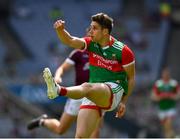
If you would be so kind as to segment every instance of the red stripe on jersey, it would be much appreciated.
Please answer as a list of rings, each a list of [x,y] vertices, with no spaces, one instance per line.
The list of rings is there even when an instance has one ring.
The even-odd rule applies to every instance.
[[[134,55],[130,48],[129,48],[125,45],[123,49],[122,50],[122,65],[126,65],[134,61]]]
[[[89,52],[89,59],[90,65],[96,66],[99,67],[104,68],[111,71],[116,72],[124,71],[124,70],[121,65],[121,63],[120,63],[116,60],[111,60],[103,58],[103,57],[92,52]]]
[[[177,96],[175,95],[177,94],[172,93],[168,94],[169,93],[160,93],[158,96],[162,98],[169,98]]]
[[[155,84],[153,88],[155,94],[159,97],[164,98],[170,98],[175,96],[176,94],[176,92],[167,92],[169,93],[165,92],[160,92]]]

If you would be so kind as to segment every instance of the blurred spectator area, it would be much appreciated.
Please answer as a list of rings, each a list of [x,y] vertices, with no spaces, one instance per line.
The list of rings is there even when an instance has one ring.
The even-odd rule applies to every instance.
[[[3,76],[5,73],[4,69],[5,71],[5,67],[3,63],[4,63],[4,59],[6,51],[4,45],[3,41],[2,41],[0,37],[0,75],[2,79],[3,77]]]
[[[0,19],[3,20],[1,19],[6,19],[9,15],[9,11],[12,1],[13,0],[1,0],[0,3]]]
[[[42,114],[45,112],[40,106],[31,104],[28,102],[20,99],[15,95],[8,90],[3,87],[5,86],[0,85],[0,114],[0,138],[14,138],[18,137],[18,138],[22,137],[26,138],[31,137],[58,137],[49,131],[45,129],[39,129],[35,131],[29,132],[26,127],[27,122],[33,118]]]
[[[0,37],[0,68],[2,71],[3,63],[3,58],[5,54],[5,48],[3,43]]]
[[[136,60],[136,75],[137,85],[148,84],[152,81],[154,81],[158,76],[160,69],[161,71],[162,62],[164,62],[164,60],[163,55],[167,45],[168,33],[169,33],[170,25],[169,21],[167,20],[151,21],[151,23],[147,23],[148,18],[137,17],[139,16],[134,16],[132,17],[127,17],[123,18],[123,20],[116,18],[115,23],[116,26],[113,33],[114,33],[115,37],[119,39],[120,41],[124,42],[134,51]],[[156,26],[153,25],[156,24]]]

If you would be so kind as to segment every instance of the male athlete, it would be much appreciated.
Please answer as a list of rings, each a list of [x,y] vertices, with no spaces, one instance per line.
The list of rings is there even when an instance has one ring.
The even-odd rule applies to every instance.
[[[59,86],[54,80],[50,71],[49,68],[45,68],[43,72],[43,76],[47,85],[47,92],[48,98],[53,99],[59,96],[64,96],[75,99],[83,99],[77,119],[76,138],[82,138],[89,137],[93,131],[99,124],[102,114],[107,111],[111,111],[118,107],[116,117],[121,117],[124,115],[128,98],[131,94],[135,83],[135,60],[133,52],[123,43],[118,41],[113,37],[110,34],[113,27],[113,19],[106,14],[102,13],[97,14],[92,16],[91,20],[90,29],[90,37],[86,37],[82,38],[75,37],[69,34],[65,28],[65,22],[61,20],[57,20],[54,24],[54,28],[56,29],[58,36],[62,43],[71,47],[74,48],[88,51],[89,56],[90,76],[90,81],[82,84],[78,86],[66,87]]]
[[[168,68],[164,68],[162,72],[161,79],[157,80],[154,85],[152,92],[152,100],[158,102],[159,110],[158,115],[162,125],[165,137],[170,138],[174,137],[175,135],[174,130],[172,124],[172,120],[173,118],[176,114],[176,102],[180,97],[180,93],[179,86],[177,81],[171,78],[170,73]]]

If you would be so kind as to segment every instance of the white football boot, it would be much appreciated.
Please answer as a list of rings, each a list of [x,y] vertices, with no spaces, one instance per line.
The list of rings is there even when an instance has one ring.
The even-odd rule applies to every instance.
[[[55,82],[51,73],[50,69],[49,68],[45,68],[43,72],[43,76],[47,86],[47,95],[49,99],[56,99],[54,98],[58,97],[58,92],[59,88],[57,87],[59,87]]]

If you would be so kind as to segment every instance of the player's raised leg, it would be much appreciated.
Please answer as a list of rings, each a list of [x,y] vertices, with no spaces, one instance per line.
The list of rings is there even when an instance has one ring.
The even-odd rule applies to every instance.
[[[49,98],[52,99],[53,99],[59,96],[66,96],[73,99],[79,99],[85,97],[92,101],[93,102],[97,105],[101,107],[108,107],[110,104],[110,99],[112,96],[111,90],[109,88],[105,83],[83,83],[82,85],[70,87],[66,87],[59,86],[55,83],[51,73],[49,69],[45,67],[43,76],[47,85],[47,93]]]

